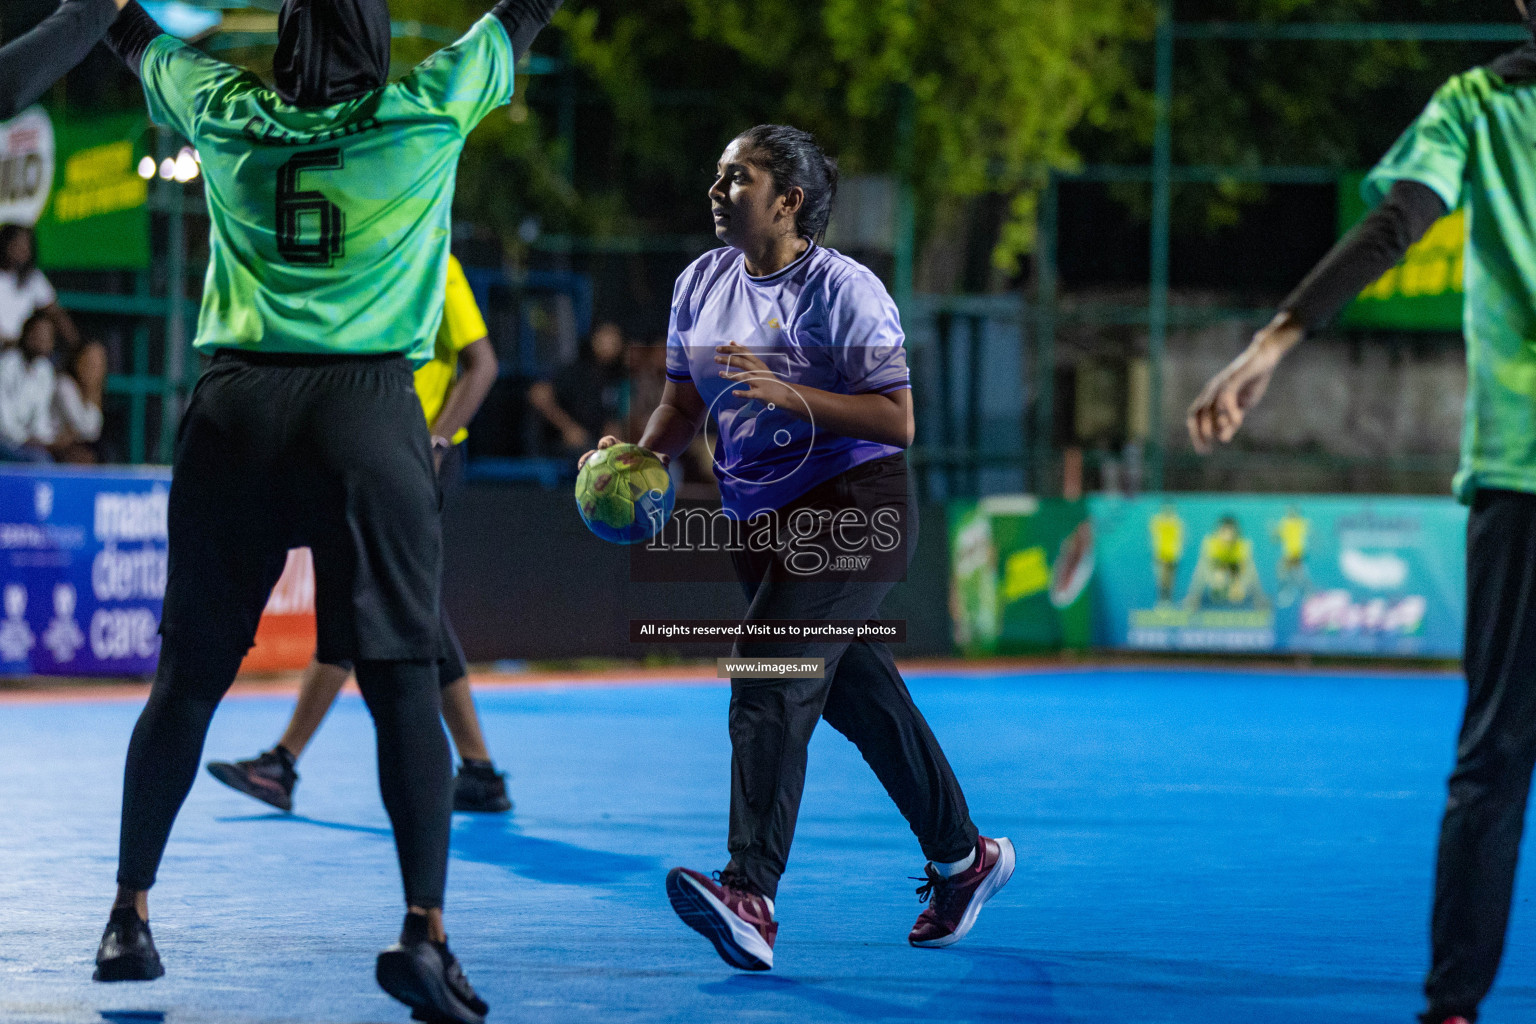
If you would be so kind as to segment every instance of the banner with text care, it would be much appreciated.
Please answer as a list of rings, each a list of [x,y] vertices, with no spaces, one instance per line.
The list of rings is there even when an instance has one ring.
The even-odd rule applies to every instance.
[[[159,650],[158,628],[167,572],[167,503],[171,473],[164,468],[70,469],[0,468],[0,674],[143,675],[154,672]]]
[[[1100,569],[1093,577],[1096,644],[1131,649],[1450,657],[1461,655],[1464,625],[1466,509],[1449,498],[1176,494],[1130,498],[1095,496],[1088,500]]]

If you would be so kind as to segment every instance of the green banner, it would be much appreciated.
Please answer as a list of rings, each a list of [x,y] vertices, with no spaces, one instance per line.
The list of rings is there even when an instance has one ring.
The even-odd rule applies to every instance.
[[[1466,234],[1466,211],[1463,207],[1442,217],[1407,253],[1401,262],[1364,290],[1346,309],[1340,323],[1345,327],[1410,330],[1460,331],[1462,326],[1463,291],[1463,253]],[[1340,237],[1365,216],[1369,209],[1359,191],[1364,175],[1352,174],[1340,178],[1338,204]]]
[[[147,123],[141,113],[94,118],[56,118],[53,123],[56,154],[53,192],[36,227],[42,265],[47,269],[147,269],[150,261],[148,196],[150,183],[138,175],[138,163],[147,153]]]
[[[973,501],[953,502],[949,509],[952,575],[950,604],[956,645],[966,655],[1010,654],[1087,647],[1092,636],[1088,583],[1094,572],[1092,529],[1083,503],[1018,496],[1003,496]]]

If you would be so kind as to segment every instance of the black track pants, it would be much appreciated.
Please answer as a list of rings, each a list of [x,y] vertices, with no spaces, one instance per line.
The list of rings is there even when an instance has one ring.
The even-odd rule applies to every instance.
[[[886,645],[880,642],[781,642],[743,641],[736,644],[735,657],[824,657],[827,674],[821,679],[734,679],[728,719],[732,748],[729,866],[772,899],[787,861],[804,786],[808,743],[821,717],[853,742],[908,822],[928,859],[945,862],[962,859],[976,846],[977,834],[959,785],[933,733],[912,700]],[[865,620],[873,618],[898,576],[886,565],[838,578],[808,577],[791,569],[782,553],[739,553],[733,558],[750,602],[746,620]],[[904,456],[897,455],[860,465],[819,486],[781,511],[900,508],[905,541],[899,555],[904,563],[916,541],[916,506],[908,501]]]
[[[1536,494],[1480,489],[1468,517],[1467,612],[1464,659],[1468,697],[1440,835],[1432,926],[1432,964],[1425,987],[1434,1024],[1456,1013],[1471,1019],[1492,985],[1503,951],[1520,843],[1536,751]]]

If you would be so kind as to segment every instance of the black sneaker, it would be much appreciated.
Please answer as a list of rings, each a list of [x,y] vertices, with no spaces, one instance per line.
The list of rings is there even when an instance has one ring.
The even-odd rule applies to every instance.
[[[165,972],[154,944],[148,923],[142,920],[134,907],[119,907],[113,909],[98,949],[93,980],[105,982],[130,981],[147,981],[161,977]]]
[[[286,812],[292,811],[292,794],[299,777],[295,771],[293,758],[284,747],[279,746],[261,754],[254,759],[235,762],[212,761],[206,766],[211,775],[223,784]]]
[[[463,812],[496,813],[508,812],[514,806],[506,791],[505,774],[496,771],[494,765],[489,762],[461,763],[455,780],[454,801],[454,810]]]
[[[474,991],[446,943],[436,943],[428,940],[426,917],[418,914],[407,914],[399,941],[378,955],[376,967],[376,980],[385,992],[411,1008],[413,1019],[434,1024],[483,1024],[488,1006]]]

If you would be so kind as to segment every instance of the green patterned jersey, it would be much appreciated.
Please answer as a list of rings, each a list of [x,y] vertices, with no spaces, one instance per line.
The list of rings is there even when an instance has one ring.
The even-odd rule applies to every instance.
[[[141,72],[151,117],[187,137],[201,158],[211,225],[209,263],[195,345],[198,349],[235,348],[294,353],[359,354],[406,351],[418,365],[431,359],[442,310],[450,240],[450,212],[458,161],[465,137],[488,112],[511,99],[515,56],[502,22],[488,14],[456,43],[436,53],[400,80],[370,94],[323,109],[300,109],[284,102],[254,74],[209,57],[167,35],[158,37],[144,53]]]
[[[1536,207],[1536,84],[1509,85],[1485,67],[1452,78],[1438,90],[1423,112],[1367,177],[1364,188],[1368,201],[1378,201],[1396,180],[1412,180],[1431,188],[1452,209],[1466,207],[1465,301],[1463,318],[1468,374],[1460,465],[1453,487],[1459,499],[1469,501],[1478,487],[1536,492]]]

